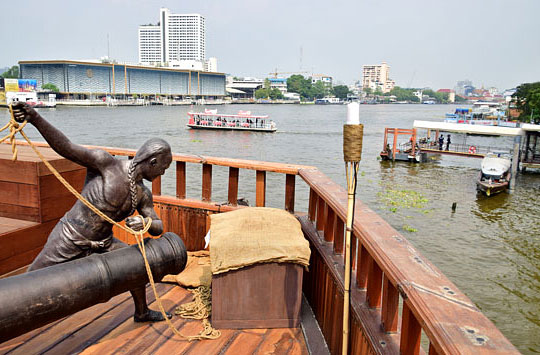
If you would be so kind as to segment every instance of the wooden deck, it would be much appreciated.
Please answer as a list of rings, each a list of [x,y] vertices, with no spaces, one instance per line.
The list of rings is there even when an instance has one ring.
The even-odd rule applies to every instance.
[[[250,329],[236,330],[222,329],[220,338],[213,340],[194,341],[190,342],[177,338],[164,322],[152,323],[134,323],[132,317],[134,308],[130,294],[126,292],[115,297],[106,303],[99,304],[11,340],[0,344],[0,354],[72,354],[76,353],[87,354],[107,354],[118,353],[141,354],[263,354],[271,353],[282,354],[308,354],[302,328]],[[190,292],[178,286],[167,284],[158,284],[158,290],[165,309],[173,314],[176,307],[193,299]],[[189,320],[173,315],[173,323],[182,334],[195,336],[201,329],[201,321]],[[157,309],[151,289],[147,287],[147,296],[151,309]]]

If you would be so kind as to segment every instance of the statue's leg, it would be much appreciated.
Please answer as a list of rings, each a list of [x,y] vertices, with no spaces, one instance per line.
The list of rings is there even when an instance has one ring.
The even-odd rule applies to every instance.
[[[136,322],[161,321],[165,320],[161,312],[152,310],[148,308],[147,304],[146,295],[146,288],[147,287],[144,286],[131,290],[130,291],[135,305],[134,320]],[[110,251],[128,246],[127,244],[113,237],[113,240],[109,250]],[[172,315],[170,313],[166,312],[168,319],[172,318]]]

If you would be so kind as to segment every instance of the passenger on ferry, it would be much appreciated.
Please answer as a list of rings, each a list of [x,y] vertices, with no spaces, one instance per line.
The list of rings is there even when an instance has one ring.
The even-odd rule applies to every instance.
[[[447,136],[446,147],[446,151],[449,151],[449,147],[451,143],[451,136],[449,133]]]
[[[439,146],[439,150],[443,150],[444,140],[444,136],[445,135],[441,134],[438,140]]]

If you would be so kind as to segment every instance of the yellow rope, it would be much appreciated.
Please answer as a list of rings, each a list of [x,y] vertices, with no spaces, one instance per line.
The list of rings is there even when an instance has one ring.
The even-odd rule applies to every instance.
[[[7,139],[10,139],[13,155],[12,159],[14,162],[17,158],[17,150],[15,137],[16,133],[20,133],[43,162],[62,184],[85,205],[95,213],[106,221],[131,234],[134,235],[144,260],[146,270],[155,298],[161,313],[168,325],[175,334],[190,341],[198,339],[215,339],[219,337],[221,333],[212,328],[207,318],[203,318],[203,331],[199,334],[195,336],[184,336],[176,329],[169,318],[168,318],[156,289],[152,273],[147,259],[143,240],[145,234],[149,229],[153,220],[149,217],[147,222],[143,216],[139,215],[142,221],[143,229],[138,232],[113,220],[98,209],[66,181],[62,176],[47,160],[36,147],[22,130],[26,124],[26,121],[20,125],[15,121],[12,107],[10,103],[9,108],[11,116],[10,122],[0,129],[0,132],[8,128],[10,129],[10,133],[5,137],[0,140],[0,144]],[[206,310],[207,317],[209,316],[210,311]],[[207,291],[208,296],[211,293]]]

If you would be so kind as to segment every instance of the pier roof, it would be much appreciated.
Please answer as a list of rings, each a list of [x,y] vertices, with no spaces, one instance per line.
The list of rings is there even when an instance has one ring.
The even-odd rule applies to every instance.
[[[501,136],[515,136],[524,134],[522,128],[517,128],[493,126],[477,125],[456,123],[452,123],[428,121],[423,121],[415,120],[413,127],[416,128],[438,130],[447,132],[464,133]]]

